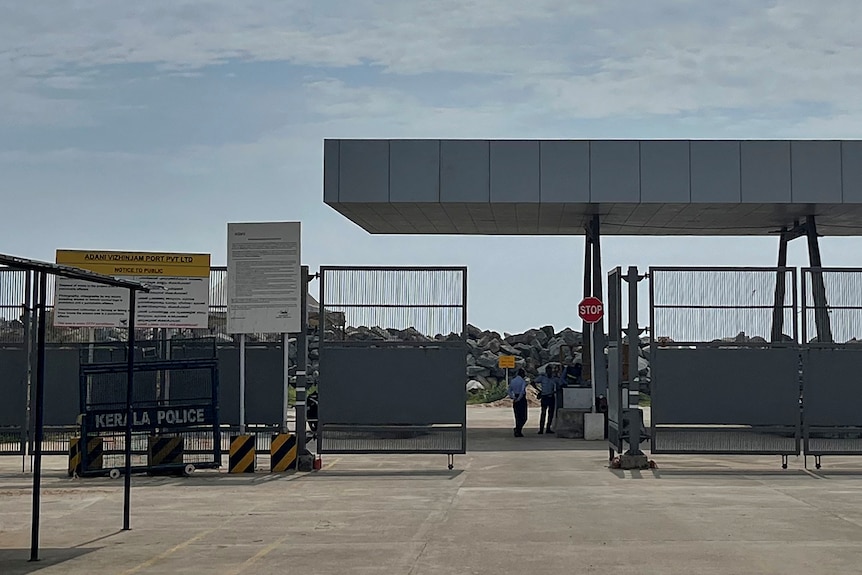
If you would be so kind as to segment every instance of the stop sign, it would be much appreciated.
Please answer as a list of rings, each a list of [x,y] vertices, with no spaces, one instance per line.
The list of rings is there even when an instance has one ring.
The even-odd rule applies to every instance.
[[[596,323],[602,319],[604,311],[602,301],[595,297],[590,296],[583,299],[578,306],[578,313],[580,318],[584,321],[591,324]]]

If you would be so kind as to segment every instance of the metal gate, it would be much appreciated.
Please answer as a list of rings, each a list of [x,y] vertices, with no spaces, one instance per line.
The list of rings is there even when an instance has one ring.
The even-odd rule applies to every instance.
[[[763,268],[652,267],[649,271],[649,351],[651,412],[649,430],[652,453],[661,454],[768,454],[786,456],[803,454],[814,456],[818,468],[822,455],[862,455],[862,417],[853,398],[862,378],[862,268],[804,268],[798,283],[796,268]],[[620,297],[622,276],[618,268],[609,274],[610,370],[614,383],[609,398],[609,438],[612,448],[621,449],[629,420],[620,370],[622,333]],[[637,290],[629,286],[629,299],[636,302]],[[629,327],[628,341],[632,343],[636,331]],[[629,276],[637,278],[636,269],[630,267]],[[638,357],[629,349],[629,362]]]
[[[800,451],[801,428],[800,407],[800,356],[799,352],[796,290],[785,286],[796,286],[796,270],[791,268],[666,268],[654,267],[649,270],[650,286],[651,449],[652,453],[749,454],[798,455]],[[791,334],[773,333],[775,323],[790,327]]]
[[[802,394],[804,453],[815,457],[818,468],[822,455],[862,455],[862,417],[856,397],[862,381],[862,268],[804,268],[802,272],[802,286],[803,390]]]
[[[320,272],[321,340],[320,355],[318,447],[319,453],[425,453],[462,454],[466,452],[466,317],[467,275],[464,267],[323,267]]]
[[[221,444],[218,403],[218,361],[213,358],[139,361],[134,364],[135,374],[132,389],[131,453],[134,459],[132,471],[151,471],[161,468],[181,468],[188,463],[198,468],[218,468],[221,463]],[[89,449],[81,449],[81,475],[106,474],[113,468],[122,468],[126,446],[126,425],[127,363],[82,363],[80,370],[81,445],[88,446],[95,439],[100,447],[100,465],[95,466],[88,460]],[[170,458],[162,458],[152,447],[161,441],[169,446]]]

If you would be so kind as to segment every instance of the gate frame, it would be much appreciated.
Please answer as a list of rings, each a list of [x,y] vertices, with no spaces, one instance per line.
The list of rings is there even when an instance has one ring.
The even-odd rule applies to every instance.
[[[190,433],[211,433],[213,442],[212,461],[182,463],[184,464],[152,466],[149,461],[143,466],[128,466],[124,472],[134,473],[181,469],[187,465],[192,465],[197,469],[216,469],[220,467],[222,457],[218,394],[219,389],[218,368],[218,358],[204,359],[160,360],[134,363],[134,373],[157,372],[179,370],[210,370],[210,382],[211,406],[213,417],[212,423],[198,426],[164,428],[162,435],[181,436]],[[88,427],[88,406],[86,396],[86,388],[89,378],[94,375],[119,374],[126,374],[126,363],[93,363],[81,364],[79,372],[80,384],[79,402],[82,421],[80,430],[82,444],[87,445],[88,440],[93,437],[115,436],[120,432],[114,431],[99,432]],[[91,471],[87,467],[87,449],[82,449],[81,454],[81,476],[109,475],[110,467]],[[144,434],[151,435],[157,427],[153,424],[152,428],[132,430],[134,434],[140,436]],[[189,455],[202,454],[203,450],[190,449],[184,452]],[[105,450],[103,455],[114,455],[119,452]],[[162,405],[166,408],[181,407],[181,406]],[[160,404],[165,400],[157,399],[155,403]],[[137,407],[133,402],[130,413]]]
[[[649,280],[650,362],[652,370],[651,385],[651,399],[655,401],[655,392],[661,384],[654,368],[656,361],[656,351],[658,347],[693,348],[698,349],[732,348],[741,349],[764,348],[789,348],[799,350],[798,291],[797,268],[786,266],[766,267],[756,266],[651,266],[647,275]],[[785,278],[790,272],[793,289],[790,307],[793,319],[793,335],[790,341],[768,341],[764,343],[738,342],[674,342],[670,345],[661,345],[656,341],[655,320],[655,272],[759,272],[774,273],[780,278]],[[657,449],[657,440],[658,424],[655,417],[651,415],[650,428],[650,452],[657,454],[750,455],[780,455],[782,459],[782,467],[787,468],[787,458],[791,455],[799,456],[802,452],[802,414],[801,409],[794,425],[794,450],[697,450]],[[776,301],[770,305],[744,306],[734,306],[730,309],[771,309],[774,313],[783,312],[789,307]],[[691,425],[675,425],[674,429],[682,432],[689,431],[694,432],[708,430],[720,433],[720,429]],[[724,308],[728,306],[691,305],[657,306],[662,307],[701,309]],[[786,429],[782,426],[760,426],[756,430]],[[784,279],[776,283],[776,294]],[[742,431],[736,427],[735,431]]]
[[[854,306],[835,306],[828,303],[824,278],[826,274],[862,274],[862,267],[828,267],[811,266],[801,268],[799,275],[802,301],[801,308],[802,315],[800,340],[803,353],[803,393],[805,386],[816,386],[816,383],[811,383],[806,368],[809,352],[814,350],[855,351],[862,355],[862,344],[838,343],[834,341],[830,313],[833,309],[856,310],[862,312],[862,303]],[[802,411],[803,417],[802,433],[803,437],[803,452],[807,461],[808,456],[815,457],[815,468],[820,469],[822,456],[862,456],[862,446],[857,449],[839,449],[831,450],[811,448],[812,431],[838,434],[848,432],[858,434],[862,443],[862,425],[853,425],[811,426],[805,415],[804,392],[803,395]],[[809,340],[808,328],[810,323],[808,317],[809,310],[814,312],[815,336],[814,340]],[[809,306],[809,291],[813,300]],[[811,281],[811,289],[809,290],[809,277]]]
[[[427,348],[429,344],[439,348],[461,348],[466,362],[467,346],[467,325],[468,279],[466,266],[321,266],[319,270],[319,325],[320,335],[319,340],[321,361],[326,347],[361,348],[372,346],[382,348]],[[407,341],[365,341],[327,340],[326,334],[329,312],[326,308],[330,305],[339,308],[364,308],[373,307],[418,309],[461,308],[460,332],[458,340],[409,342]],[[344,271],[393,272],[459,272],[461,276],[461,304],[330,304],[326,298],[326,277],[328,272],[346,272]],[[451,429],[460,426],[461,445],[459,449],[425,449],[421,450],[391,449],[324,449],[324,436],[327,426],[324,420],[319,418],[316,436],[318,453],[335,454],[444,454],[448,456],[448,469],[452,469],[454,465],[454,455],[467,453],[466,398],[464,404],[464,414],[461,423],[440,424],[440,428]],[[359,430],[372,428],[391,427],[386,425],[356,425],[328,424],[339,431],[347,429]],[[413,430],[433,429],[434,426],[404,425],[397,428]]]

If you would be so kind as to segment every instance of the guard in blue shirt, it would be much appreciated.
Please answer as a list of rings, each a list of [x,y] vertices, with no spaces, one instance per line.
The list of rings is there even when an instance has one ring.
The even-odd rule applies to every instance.
[[[555,374],[551,365],[546,365],[545,374],[537,376],[536,382],[539,386],[540,399],[541,403],[541,411],[539,429],[538,433],[542,434],[546,432],[550,434],[554,433],[551,428],[554,418],[557,392],[562,386],[561,378]],[[547,417],[547,427],[545,427],[546,415]]]
[[[528,419],[528,405],[526,395],[526,388],[527,384],[525,379],[526,371],[522,368],[518,370],[517,376],[511,380],[508,389],[508,395],[513,401],[513,408],[515,421],[514,434],[515,437],[523,437],[522,430]]]

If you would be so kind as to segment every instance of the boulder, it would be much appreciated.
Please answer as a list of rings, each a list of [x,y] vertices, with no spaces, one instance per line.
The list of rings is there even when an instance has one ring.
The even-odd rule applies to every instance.
[[[548,339],[554,338],[555,334],[555,330],[553,326],[548,325],[541,328],[541,331],[544,332]]]
[[[527,344],[522,343],[518,343],[513,346],[507,346],[516,351],[511,355],[516,355],[527,358],[532,356],[534,349],[533,347]]]
[[[485,389],[484,385],[480,382],[476,380],[469,380],[466,385],[466,391],[470,392],[474,392],[481,391]]]
[[[566,328],[557,335],[562,338],[565,342],[567,344],[571,346],[578,346],[582,345],[582,341],[583,339],[581,334],[575,331],[570,328]]]
[[[468,338],[474,339],[478,339],[482,337],[483,332],[478,328],[469,323],[467,326],[467,332]]]
[[[466,371],[466,375],[471,378],[486,377],[490,375],[490,369],[477,365],[467,366]]]
[[[477,365],[490,369],[496,368],[498,364],[498,356],[490,351],[485,351],[477,360]]]
[[[507,355],[513,355],[517,356],[522,354],[516,348],[504,342],[500,346],[500,352],[504,353]]]
[[[550,341],[548,348],[548,351],[551,357],[555,358],[559,358],[561,350],[566,346],[566,352],[570,355],[569,347],[565,340],[561,338],[555,338]]]
[[[496,354],[500,353],[501,349],[501,344],[499,340],[495,339],[491,339],[487,346],[488,350]]]

